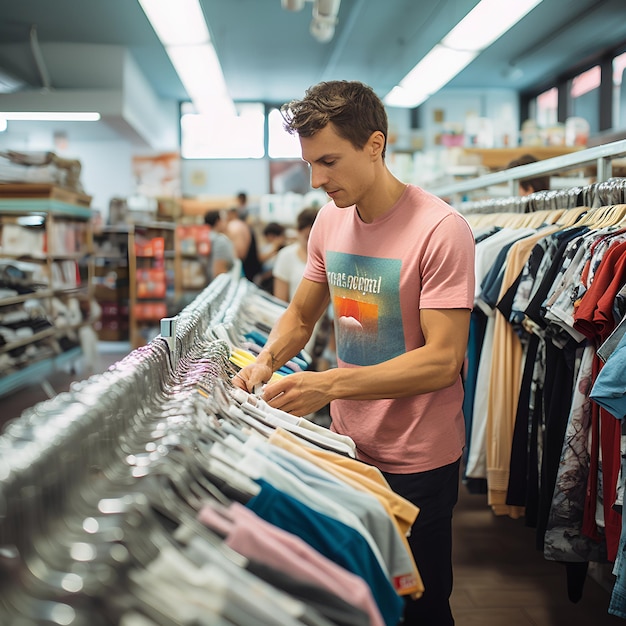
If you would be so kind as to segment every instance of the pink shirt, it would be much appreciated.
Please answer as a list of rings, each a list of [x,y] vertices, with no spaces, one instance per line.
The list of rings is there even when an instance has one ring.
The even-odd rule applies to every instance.
[[[400,199],[390,210],[370,224],[363,223],[354,206],[342,210],[331,202],[323,207],[317,217],[308,242],[309,257],[304,277],[312,281],[328,283],[335,320],[338,366],[352,368],[380,363],[424,345],[419,315],[420,309],[472,308],[474,295],[474,236],[465,219],[444,201],[415,186],[409,184]],[[430,470],[453,462],[461,456],[465,430],[462,412],[463,389],[460,375],[455,384],[442,390],[406,398],[369,401],[334,400],[331,409],[333,430],[351,437],[356,442],[358,458],[390,473],[412,473]]]

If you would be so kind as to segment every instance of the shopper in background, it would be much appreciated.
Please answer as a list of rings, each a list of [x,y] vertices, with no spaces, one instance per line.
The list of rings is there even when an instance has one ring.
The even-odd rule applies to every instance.
[[[524,179],[519,181],[518,192],[518,196],[526,196],[538,191],[550,189],[550,175],[544,175],[532,178]],[[519,166],[538,162],[537,158],[530,154],[525,154],[513,160],[508,164],[507,169]]]
[[[318,213],[318,208],[304,208],[297,216],[296,221],[297,240],[283,248],[277,255],[273,271],[274,284],[273,289],[273,295],[286,302],[290,302],[303,276],[306,267],[307,255],[307,245],[312,226]],[[315,358],[315,344],[323,319],[319,319],[304,348],[308,354]]]
[[[262,266],[261,271],[255,279],[256,284],[269,293],[273,293],[273,286],[274,282],[272,272],[278,252],[285,247],[287,241],[285,227],[277,222],[270,222],[264,227],[262,232],[265,242],[260,248],[259,256]]]
[[[210,226],[211,230],[209,235],[210,239],[210,251],[206,263],[207,284],[211,282],[217,275],[227,272],[231,270],[236,260],[235,252],[233,244],[229,238],[225,234],[226,223],[222,216],[222,212],[217,210],[207,211],[204,217],[204,221],[206,225]]]
[[[242,269],[243,275],[252,282],[261,271],[261,262],[259,258],[258,253],[256,238],[253,228],[245,221],[245,214],[241,208],[234,207],[228,210],[227,217],[228,218],[226,232],[233,243],[236,255],[242,262]]]
[[[297,216],[296,220],[297,240],[280,250],[277,254],[273,272],[274,280],[273,294],[285,302],[290,302],[303,276],[307,260],[307,246],[310,233],[318,212],[318,208],[304,208]]]
[[[250,391],[264,382],[305,344],[331,299],[334,311],[338,367],[319,372],[308,371],[291,374],[264,386],[263,398],[270,405],[296,415],[308,415],[331,401],[332,429],[355,440],[359,459],[379,468],[393,489],[421,509],[408,539],[426,590],[420,599],[406,599],[404,625],[445,626],[455,624],[448,601],[452,590],[451,535],[452,512],[458,496],[460,460],[464,441],[462,367],[465,357],[474,289],[474,236],[465,219],[445,202],[414,185],[406,185],[393,176],[385,162],[388,126],[385,108],[371,88],[358,82],[331,81],[310,88],[303,99],[282,106],[286,129],[299,135],[303,158],[310,166],[312,187],[324,189],[332,200],[319,211],[308,242],[308,259],[304,276],[284,314],[276,323],[255,363],[240,370],[233,383]]]

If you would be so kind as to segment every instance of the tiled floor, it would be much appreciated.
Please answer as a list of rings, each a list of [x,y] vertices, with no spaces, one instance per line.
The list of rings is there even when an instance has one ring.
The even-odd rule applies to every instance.
[[[486,504],[486,495],[470,494],[462,484],[453,522],[454,534],[453,554],[455,570],[455,585],[452,600],[457,626],[608,626],[626,623],[623,619],[608,614],[612,579],[608,565],[586,578],[581,599],[575,604],[568,599],[564,566],[544,559],[543,554],[535,549],[535,531],[526,526],[523,518],[516,520],[506,517],[495,516]],[[595,578],[603,580],[602,586]]]
[[[601,569],[603,584],[597,583],[598,571],[593,578],[588,575],[580,602],[572,603],[567,596],[565,571],[562,565],[548,561],[534,547],[534,530],[525,526],[524,519],[515,520],[494,515],[487,505],[485,495],[471,494],[461,484],[459,501],[454,518],[454,547],[455,585],[452,600],[457,626],[608,626],[622,624],[626,625],[626,621],[608,614],[612,578],[607,567]],[[0,421],[19,416],[23,409],[48,398],[40,383],[34,384],[0,400]],[[129,348],[123,344],[100,344],[100,350],[94,373],[105,370],[128,353]],[[84,376],[70,372],[56,374],[48,379],[52,389],[58,393],[67,389],[73,380]]]

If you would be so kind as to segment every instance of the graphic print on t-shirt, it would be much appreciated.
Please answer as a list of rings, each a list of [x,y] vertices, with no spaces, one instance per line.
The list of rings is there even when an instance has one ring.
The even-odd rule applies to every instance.
[[[346,363],[363,366],[375,364],[387,360],[405,352],[405,345],[399,294],[401,260],[376,258],[329,251],[326,255],[326,271],[336,322],[335,329],[338,357]]]

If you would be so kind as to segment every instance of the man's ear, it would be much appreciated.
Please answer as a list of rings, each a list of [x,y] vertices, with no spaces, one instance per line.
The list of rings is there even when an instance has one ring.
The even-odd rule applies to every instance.
[[[380,131],[374,131],[370,136],[366,147],[369,151],[372,158],[376,158],[380,157],[384,149],[385,145],[385,138],[384,134]]]

